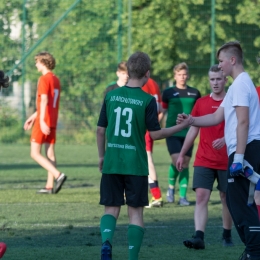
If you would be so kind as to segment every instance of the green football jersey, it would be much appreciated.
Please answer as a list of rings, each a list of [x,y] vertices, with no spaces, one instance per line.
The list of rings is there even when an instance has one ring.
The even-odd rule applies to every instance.
[[[166,127],[170,127],[176,125],[176,121],[178,114],[184,113],[186,114],[190,114],[195,103],[197,99],[201,97],[200,93],[197,89],[187,86],[187,88],[185,89],[180,89],[175,86],[174,86],[164,90],[162,97],[163,108],[167,108],[168,110],[167,118],[166,123]],[[188,128],[186,128],[181,131],[174,134],[173,136],[185,137],[188,131]]]
[[[108,124],[106,132],[107,142],[103,168],[102,172],[105,173],[122,174],[144,176],[148,176],[148,167],[147,154],[145,148],[145,140],[146,126],[145,122],[146,114],[146,108],[151,101],[153,97],[145,92],[140,88],[121,87],[107,94],[105,100]]]

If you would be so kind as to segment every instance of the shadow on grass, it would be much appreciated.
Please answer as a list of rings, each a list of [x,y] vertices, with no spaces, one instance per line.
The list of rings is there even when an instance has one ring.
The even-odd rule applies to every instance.
[[[20,170],[31,169],[35,169],[41,167],[37,164],[33,164],[33,163],[31,164],[0,164],[1,170]],[[84,167],[88,168],[93,167],[97,167],[98,165],[98,163],[92,164],[79,164],[81,163],[73,164],[66,164],[62,163],[64,164],[58,164],[59,168],[63,167],[70,168],[75,168]]]
[[[101,243],[101,237],[99,227],[74,227],[73,225],[69,225],[61,227],[55,227],[54,223],[52,227],[48,226],[44,228],[40,227],[24,229],[18,228],[9,228],[8,225],[4,225],[0,226],[0,230],[1,240],[12,248],[25,247],[50,247],[83,246],[99,246]],[[162,245],[182,245],[183,240],[191,238],[194,232],[193,225],[193,219],[165,221],[161,221],[156,218],[155,221],[145,222],[145,234],[143,242],[143,245],[154,247]],[[222,233],[221,221],[217,218],[212,218],[209,222],[217,224],[215,225],[208,226],[205,235],[205,241],[206,245],[220,245]],[[114,236],[113,243],[119,246],[127,245],[127,235],[128,224],[124,225],[117,225],[117,226]],[[236,245],[240,245],[242,244],[235,230],[233,228],[233,240]],[[84,223],[84,220],[80,220],[79,223]]]
[[[62,260],[73,259],[77,260],[86,259],[99,259],[100,254],[101,238],[100,230],[98,225],[90,227],[87,227],[90,217],[87,213],[86,218],[77,219],[71,224],[61,226],[50,223],[37,223],[30,225],[26,229],[22,224],[20,228],[15,225],[9,227],[9,224],[0,226],[0,240],[6,243],[8,248],[5,257],[12,260],[17,259],[35,260],[36,259]],[[169,259],[168,255],[180,253],[183,256],[175,259],[190,259],[190,254],[196,254],[198,251],[188,250],[183,246],[183,240],[190,239],[194,232],[193,215],[184,216],[178,215],[176,216],[169,211],[166,212],[159,208],[145,209],[145,233],[142,245],[140,259],[159,259],[164,260]],[[206,249],[201,252],[204,256],[193,257],[194,260],[203,258],[212,260],[219,259],[230,259],[225,256],[226,252],[222,248],[221,235],[222,237],[222,224],[220,218],[210,218],[210,222],[215,224],[208,224],[205,234],[205,241]],[[123,254],[124,258],[115,258],[120,260],[125,259],[127,252],[127,234],[128,224],[118,224],[113,239],[113,248],[117,256]],[[232,232],[234,242],[236,246],[232,250],[236,256],[237,245],[238,246],[243,246],[234,228]],[[216,256],[216,258],[211,256],[211,248],[220,248],[219,252]],[[126,215],[122,214],[119,218],[119,223],[127,223]],[[66,221],[65,214],[60,220],[61,223],[71,222],[71,220]],[[158,249],[163,247],[168,251],[159,253]],[[88,258],[80,257],[82,249]],[[182,213],[183,207],[173,207]],[[45,250],[49,250],[44,258],[41,257]],[[22,258],[18,257],[17,252],[23,252]],[[172,209],[172,206],[166,205],[166,209]],[[54,254],[58,251],[59,255],[54,258]],[[102,214],[100,211],[100,218]],[[98,223],[99,219],[95,221]]]

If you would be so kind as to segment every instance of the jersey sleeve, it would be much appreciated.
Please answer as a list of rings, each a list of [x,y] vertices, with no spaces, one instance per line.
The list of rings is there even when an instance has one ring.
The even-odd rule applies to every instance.
[[[163,91],[161,104],[164,109],[168,109],[168,100],[167,96],[166,91]]]
[[[195,117],[199,117],[200,115],[199,111],[200,111],[199,107],[200,101],[200,99],[196,99],[198,100],[196,101],[194,106],[191,112],[191,115]]]
[[[151,102],[149,104],[146,109],[146,118],[145,118],[147,130],[150,131],[157,131],[161,129],[158,119],[157,106],[155,98],[152,98]]]
[[[105,100],[104,100],[100,113],[99,119],[97,125],[98,126],[106,128],[108,124],[108,121],[106,113],[106,105]]]
[[[47,94],[48,94],[48,85],[44,78],[42,77],[40,77],[38,83],[38,95]]]

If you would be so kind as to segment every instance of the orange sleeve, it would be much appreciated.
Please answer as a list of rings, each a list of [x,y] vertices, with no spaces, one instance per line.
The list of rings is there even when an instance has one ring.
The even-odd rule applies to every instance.
[[[41,76],[39,79],[38,84],[38,95],[47,94],[48,94],[48,84],[46,84],[45,78]]]

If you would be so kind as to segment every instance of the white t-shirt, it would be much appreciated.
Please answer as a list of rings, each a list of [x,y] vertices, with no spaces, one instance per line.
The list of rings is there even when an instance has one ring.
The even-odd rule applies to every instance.
[[[223,101],[220,106],[224,107],[225,129],[225,140],[226,142],[228,155],[232,154],[236,150],[237,140],[236,132],[237,126],[237,120],[235,107],[240,106],[249,107],[249,128],[248,135],[247,144],[254,140],[260,140],[260,108],[258,95],[254,85],[247,72],[243,72],[238,75],[232,84],[229,88],[227,93]]]

